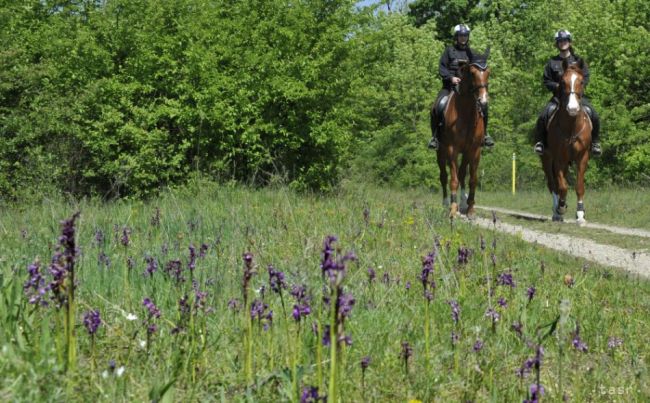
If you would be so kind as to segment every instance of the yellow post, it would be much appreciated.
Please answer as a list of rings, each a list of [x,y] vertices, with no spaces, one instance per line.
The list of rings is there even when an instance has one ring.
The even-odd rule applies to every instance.
[[[516,184],[515,178],[517,177],[517,154],[513,153],[512,154],[512,194],[515,194]]]

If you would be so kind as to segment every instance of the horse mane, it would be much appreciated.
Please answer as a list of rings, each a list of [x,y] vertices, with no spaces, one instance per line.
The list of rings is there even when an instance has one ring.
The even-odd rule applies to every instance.
[[[576,71],[582,75],[583,75],[583,71],[586,65],[583,59],[577,56],[575,56],[575,61],[570,63],[567,59],[563,59],[562,65],[563,71],[571,70]]]
[[[482,70],[488,69],[487,68],[487,61],[489,56],[490,50],[489,46],[486,50],[486,52],[482,54],[478,54],[470,53],[470,57],[469,64],[477,67]]]

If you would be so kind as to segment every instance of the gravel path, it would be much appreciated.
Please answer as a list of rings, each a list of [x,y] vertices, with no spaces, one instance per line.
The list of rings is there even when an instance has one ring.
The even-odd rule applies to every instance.
[[[528,229],[523,226],[505,223],[500,221],[497,215],[496,230],[521,237],[525,241],[542,245],[548,248],[568,253],[574,256],[581,257],[603,265],[620,268],[650,279],[650,253],[644,252],[637,252],[609,245],[597,243],[591,240],[560,234],[551,234],[535,230]],[[650,232],[638,229],[616,227],[592,223],[587,223],[586,228],[595,228],[604,229],[616,233],[645,237],[650,237]],[[548,218],[527,213],[483,206],[475,206],[480,209],[542,220]],[[470,221],[480,227],[489,228],[495,227],[492,220],[478,217]]]

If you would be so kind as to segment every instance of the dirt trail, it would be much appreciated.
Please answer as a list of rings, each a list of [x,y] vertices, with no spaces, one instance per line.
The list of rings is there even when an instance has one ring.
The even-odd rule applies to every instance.
[[[497,215],[496,230],[521,237],[525,241],[542,245],[548,248],[568,253],[574,256],[581,257],[600,264],[624,269],[633,273],[650,279],[650,253],[629,250],[614,246],[598,243],[587,239],[561,234],[551,234],[536,230],[527,229],[523,226],[505,223],[500,221]],[[588,222],[585,228],[598,228],[621,234],[645,237],[650,237],[650,232],[638,229],[609,226]],[[475,206],[483,210],[494,211],[498,213],[519,216],[539,220],[547,220],[547,217],[521,212],[484,206]],[[494,228],[492,219],[477,218],[471,221],[482,228]],[[568,225],[576,225],[569,222]]]

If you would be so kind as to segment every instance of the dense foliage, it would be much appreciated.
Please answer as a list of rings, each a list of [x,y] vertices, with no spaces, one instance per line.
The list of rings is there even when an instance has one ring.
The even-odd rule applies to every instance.
[[[0,0],[0,198],[14,200],[45,189],[106,196],[146,195],[164,185],[182,182],[194,171],[217,179],[265,183],[281,179],[296,188],[328,189],[346,174],[404,186],[437,186],[434,157],[425,147],[428,135],[428,107],[438,89],[437,62],[444,45],[449,40],[452,21],[471,23],[473,47],[491,47],[491,132],[499,145],[482,159],[481,185],[496,188],[508,178],[512,152],[520,155],[520,184],[542,187],[540,164],[530,150],[530,130],[548,95],[541,86],[541,70],[546,59],[555,53],[551,37],[558,28],[569,28],[575,36],[575,48],[591,65],[592,78],[588,93],[603,119],[604,156],[590,165],[589,182],[609,182],[615,177],[647,184],[650,167],[650,146],[647,140],[650,118],[650,67],[647,62],[650,48],[650,4],[640,0],[608,1],[588,0],[575,4],[557,0],[467,2],[419,0],[387,13],[385,7],[358,8],[353,0],[172,0],[163,2],[152,0]]]

